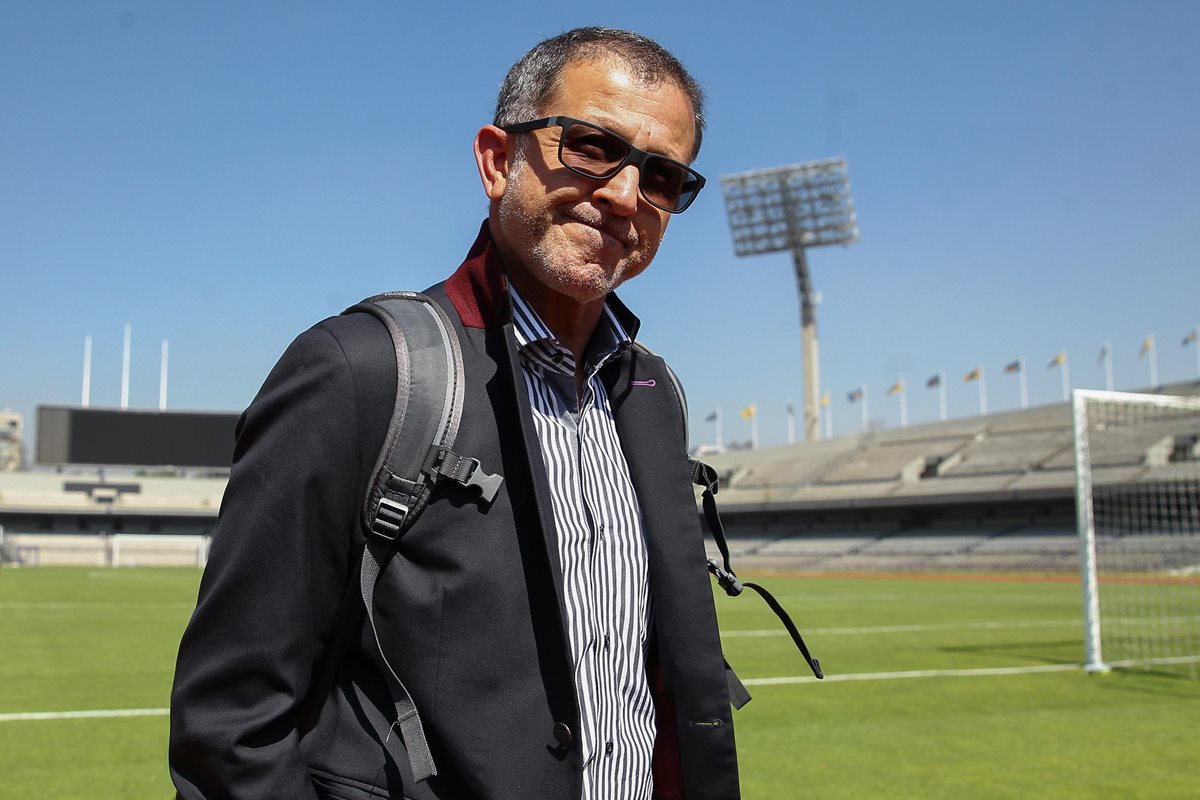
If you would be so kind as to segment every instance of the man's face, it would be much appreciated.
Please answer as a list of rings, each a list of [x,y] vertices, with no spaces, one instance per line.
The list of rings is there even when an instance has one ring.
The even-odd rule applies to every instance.
[[[594,180],[569,171],[556,156],[562,128],[551,127],[535,132],[509,136],[509,168],[506,185],[498,206],[499,231],[493,233],[511,268],[522,270],[553,292],[582,304],[594,302],[650,265],[665,232],[670,214],[649,204],[640,196],[638,167],[630,165],[608,180]],[[673,83],[643,85],[620,59],[579,61],[567,66],[560,76],[560,89],[541,111],[544,116],[563,115],[594,123],[627,138],[635,146],[685,163],[689,162],[694,134],[693,110],[685,94]]]

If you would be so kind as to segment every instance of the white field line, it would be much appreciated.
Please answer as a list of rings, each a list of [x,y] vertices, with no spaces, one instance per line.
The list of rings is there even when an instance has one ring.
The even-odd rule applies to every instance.
[[[168,708],[142,708],[140,709],[117,709],[73,711],[10,713],[0,714],[0,722],[106,718],[161,716],[166,716],[170,713]]]
[[[987,677],[1075,671],[1083,671],[1083,665],[1078,663],[1044,665],[966,669],[945,669],[866,673],[832,674],[819,681],[813,675],[748,679],[741,681],[747,686],[783,685],[789,684],[868,681],[952,677]],[[1136,659],[1108,662],[1109,667],[1129,667],[1167,664],[1200,663],[1200,656],[1177,656],[1157,658]]]
[[[1076,671],[1083,671],[1083,665],[1076,663],[1046,665],[966,669],[951,669],[839,674],[827,675],[822,682],[849,682],[948,677],[988,677]],[[100,710],[14,713],[0,714],[0,722],[159,716],[167,716],[170,710],[166,708]],[[1171,657],[1114,661],[1108,664],[1112,667],[1125,667],[1163,664],[1200,663],[1200,656],[1177,656]],[[742,681],[746,686],[758,686],[815,683],[819,680],[812,676],[791,676],[750,679]]]
[[[903,625],[815,628],[803,632],[812,635],[852,635],[931,632],[936,631],[1020,629],[1078,627],[1083,624],[1081,619],[1075,619],[961,623],[909,624]],[[769,629],[721,631],[721,638],[748,638],[788,636],[786,629],[781,627]],[[1181,624],[1194,622],[1200,618],[1188,616],[1157,618],[1155,623],[1168,624]],[[1146,620],[1112,618],[1105,621],[1112,623],[1141,622]]]
[[[27,610],[64,610],[87,609],[142,608],[194,608],[195,602],[174,601],[158,602],[75,601],[0,601],[0,609]]]
[[[996,668],[923,670],[868,673],[830,674],[820,681],[813,676],[797,676],[747,679],[742,682],[748,686],[780,685],[801,683],[867,681],[945,677],[978,677],[1027,674],[1043,672],[1059,672],[1077,670],[1082,670],[1082,664],[1054,664],[1023,667],[1002,667]]]

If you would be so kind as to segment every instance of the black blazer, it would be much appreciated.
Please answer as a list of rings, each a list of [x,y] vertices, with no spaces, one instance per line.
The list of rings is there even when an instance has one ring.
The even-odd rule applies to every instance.
[[[580,753],[569,733],[579,729],[549,491],[518,362],[503,268],[485,226],[464,263],[450,279],[427,292],[448,311],[461,341],[468,390],[456,450],[505,477],[501,490],[488,508],[448,481],[439,485],[418,523],[406,534],[377,584],[375,613],[383,646],[420,712],[439,775],[415,784],[397,729],[384,748],[392,704],[369,625],[354,640],[313,731],[301,737],[296,716],[312,685],[340,603],[362,601],[346,585],[364,538],[358,514],[393,408],[396,376],[394,348],[382,324],[366,313],[326,319],[293,341],[238,424],[234,463],[195,612],[181,643],[171,707],[170,768],[182,798],[450,798],[572,800],[581,794]],[[654,616],[654,642],[650,658],[659,729],[654,758],[656,797],[727,800],[739,797],[736,755],[723,662],[686,452],[686,426],[665,363],[635,348],[602,371],[644,519]]]

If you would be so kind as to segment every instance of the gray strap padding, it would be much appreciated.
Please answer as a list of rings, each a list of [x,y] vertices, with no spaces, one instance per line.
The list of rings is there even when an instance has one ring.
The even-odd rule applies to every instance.
[[[422,470],[430,445],[452,449],[460,421],[464,395],[463,364],[459,343],[443,310],[425,296],[414,293],[391,293],[370,298],[348,310],[369,312],[385,325],[394,343],[397,361],[397,386],[395,406],[385,444],[377,461],[362,509],[367,542],[363,552],[360,575],[360,591],[377,648],[389,676],[396,716],[391,728],[398,726],[416,782],[421,782],[438,773],[414,701],[387,658],[374,617],[374,591],[381,572],[394,551],[394,543],[412,525],[428,498],[427,474]],[[392,728],[384,736],[385,747],[392,745]]]

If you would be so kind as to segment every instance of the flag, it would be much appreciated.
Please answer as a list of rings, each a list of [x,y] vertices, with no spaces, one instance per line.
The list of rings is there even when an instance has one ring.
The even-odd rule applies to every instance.
[[[1182,346],[1186,347],[1190,344],[1197,342],[1198,336],[1200,333],[1200,329],[1194,328],[1182,339]]]
[[[792,402],[789,401],[786,406],[786,412],[788,416],[794,415],[794,408]]]
[[[1109,353],[1107,345],[1101,347],[1097,363],[1103,363],[1109,358]]]
[[[863,397],[863,391],[861,388],[848,392],[847,397],[848,401],[852,403],[861,400]]]
[[[1019,359],[1014,361],[1007,364],[1004,368],[1004,373],[1019,373],[1021,370],[1021,362]]]
[[[753,419],[756,415],[756,404],[752,404],[741,410],[741,416],[743,419],[748,421]]]
[[[976,368],[967,373],[964,377],[964,382],[971,382],[980,379],[983,374],[982,367],[976,367]]]
[[[941,383],[941,374],[936,374],[927,379],[926,384],[925,383],[927,389],[933,388],[937,388]]]
[[[1143,357],[1150,351],[1154,349],[1155,344],[1153,335],[1148,335],[1142,344],[1139,353],[1139,358]]]
[[[718,418],[718,412],[719,411],[715,410],[705,417],[705,422],[715,422]]]
[[[1066,360],[1065,352],[1060,351],[1047,365],[1047,369],[1053,369],[1064,364]]]
[[[825,392],[822,396],[819,404],[823,407],[828,407],[831,401],[831,397],[829,392]]]
[[[904,388],[904,384],[902,378],[895,383],[887,389],[887,395],[894,395],[903,392]]]

